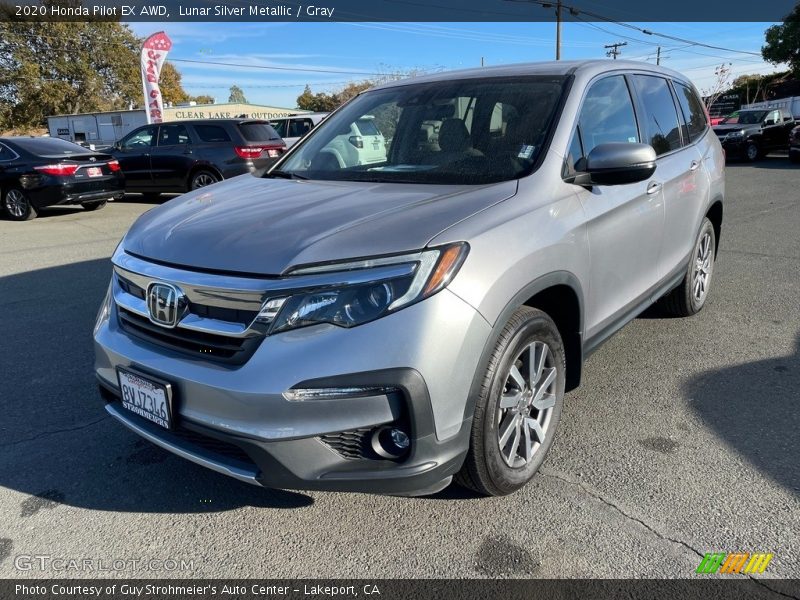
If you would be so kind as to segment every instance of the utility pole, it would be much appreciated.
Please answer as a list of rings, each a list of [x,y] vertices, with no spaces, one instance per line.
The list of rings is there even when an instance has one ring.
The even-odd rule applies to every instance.
[[[659,65],[660,65],[661,50],[661,47],[659,46],[657,47],[657,51],[656,64]]]
[[[620,47],[627,45],[627,42],[612,43],[614,44],[605,45],[604,48],[609,49],[606,53],[607,56],[613,57],[614,60],[616,60],[618,55],[621,54]]]
[[[561,22],[562,0],[558,0],[556,7],[556,19],[557,23],[556,40],[556,59],[557,61],[561,59],[561,32],[562,26]]]

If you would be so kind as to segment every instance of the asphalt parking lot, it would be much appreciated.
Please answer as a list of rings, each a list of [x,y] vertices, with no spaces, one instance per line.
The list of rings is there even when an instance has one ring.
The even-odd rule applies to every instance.
[[[307,577],[691,577],[705,552],[769,551],[775,556],[762,577],[766,585],[797,597],[798,592],[776,578],[800,578],[800,169],[784,157],[771,157],[759,163],[731,165],[719,260],[707,309],[693,319],[675,320],[648,313],[627,326],[588,361],[584,385],[567,398],[557,441],[541,472],[529,486],[508,498],[482,499],[453,487],[433,497],[414,499],[353,494],[303,493],[257,489],[194,465],[141,441],[106,415],[96,391],[92,367],[91,329],[110,274],[108,258],[131,221],[152,206],[133,196],[90,214],[79,208],[44,211],[39,219],[25,223],[0,222],[0,577],[82,576]],[[19,570],[19,556],[38,555],[70,559],[187,561],[190,571],[140,571],[127,566],[117,571]]]

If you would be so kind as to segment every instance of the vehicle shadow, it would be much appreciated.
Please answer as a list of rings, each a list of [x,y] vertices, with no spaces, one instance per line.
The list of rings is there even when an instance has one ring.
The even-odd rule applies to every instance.
[[[800,412],[797,400],[800,387],[800,334],[793,355],[747,363],[702,374],[686,383],[683,390],[692,408],[704,422],[706,426],[757,468],[796,495],[800,495],[800,436]]]
[[[784,170],[795,170],[800,168],[797,164],[791,163],[787,155],[769,155],[754,162],[749,162],[744,159],[728,159],[726,162],[726,168],[740,169],[738,168],[755,169]]]
[[[19,508],[22,517],[60,503],[97,510],[135,512],[216,512],[248,506],[279,508],[296,508],[311,505],[314,499],[304,494],[264,489],[242,483],[185,461],[139,438],[105,414],[93,372],[93,350],[91,334],[97,310],[107,288],[111,270],[106,258],[0,277],[0,352],[4,365],[0,388],[0,485],[26,494]]]

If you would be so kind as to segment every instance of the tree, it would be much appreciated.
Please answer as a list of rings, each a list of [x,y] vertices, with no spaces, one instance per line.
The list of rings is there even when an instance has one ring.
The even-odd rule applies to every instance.
[[[3,2],[0,6],[0,130],[11,129],[24,130],[43,126],[48,115],[128,109],[132,104],[141,106],[143,102],[139,57],[142,41],[124,24],[89,19],[81,22],[53,22],[13,21],[13,8]],[[170,65],[165,65],[163,72],[166,100],[176,102],[188,96],[181,86],[179,73]],[[79,6],[81,0],[41,0],[44,6]]]
[[[769,27],[765,33],[765,44],[761,49],[762,57],[767,61],[774,64],[788,63],[793,74],[800,77],[800,4],[797,4],[790,14],[786,16],[782,24]]]
[[[162,68],[160,76],[160,88],[164,102],[175,104],[189,102],[190,96],[183,88],[181,83],[182,77],[179,71],[170,62],[165,62]]]
[[[246,104],[247,100],[242,89],[238,85],[234,85],[230,87],[230,95],[228,101],[230,103],[241,103]]]
[[[214,104],[215,102],[214,97],[207,95],[201,95],[190,98],[191,101],[195,101],[198,104]]]
[[[717,100],[729,87],[729,83],[731,75],[731,63],[723,63],[715,68],[715,79],[711,87],[703,90],[706,108],[710,108]]]

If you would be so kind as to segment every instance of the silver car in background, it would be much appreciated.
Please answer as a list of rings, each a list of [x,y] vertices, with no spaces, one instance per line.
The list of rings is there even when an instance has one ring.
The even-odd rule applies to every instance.
[[[695,315],[707,301],[720,236],[724,190],[724,157],[694,86],[678,72],[622,60],[531,64],[444,73],[397,82],[362,93],[315,128],[262,179],[246,175],[177,198],[140,216],[113,254],[113,279],[95,325],[96,372],[107,412],[139,435],[185,458],[241,480],[270,487],[415,495],[436,493],[454,480],[487,496],[513,493],[533,477],[553,443],[566,392],[579,386],[584,358],[651,303],[676,316]],[[386,160],[368,164],[342,164],[334,149],[367,115],[386,140]]]

